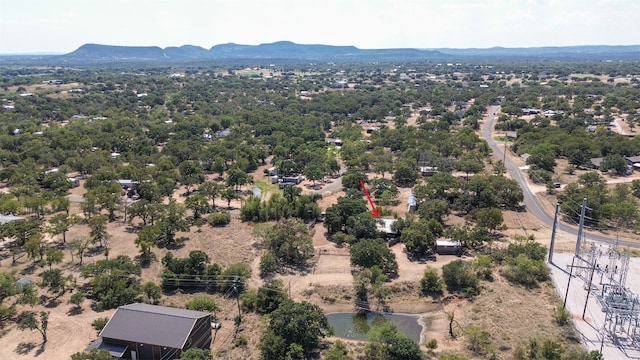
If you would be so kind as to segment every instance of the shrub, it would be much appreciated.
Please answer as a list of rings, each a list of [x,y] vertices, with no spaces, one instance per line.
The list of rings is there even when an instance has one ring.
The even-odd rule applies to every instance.
[[[242,310],[245,312],[255,312],[257,307],[257,293],[255,290],[251,290],[241,295],[240,298],[242,306]]]
[[[260,274],[263,278],[264,277],[277,271],[278,270],[278,266],[277,261],[275,257],[272,253],[268,252],[270,253],[266,253],[261,257],[260,262]]]
[[[571,313],[565,309],[561,307],[556,308],[555,321],[558,325],[563,326],[569,323],[569,321],[571,318]]]
[[[435,339],[429,339],[431,340],[427,341],[425,345],[428,349],[433,350],[437,348],[438,344],[437,340]]]
[[[489,336],[488,332],[480,327],[476,326],[469,326],[465,331],[467,338],[468,344],[468,348],[475,353],[481,354],[487,351],[490,343]]]
[[[215,312],[219,310],[219,307],[216,302],[212,298],[205,296],[200,296],[194,298],[186,303],[185,302],[185,307],[190,310],[198,311]]]
[[[552,176],[554,174],[550,172],[542,169],[529,169],[528,172],[530,178],[533,183],[538,184],[545,184],[552,181]]]
[[[503,271],[503,275],[511,282],[529,287],[537,286],[538,281],[545,281],[549,278],[548,269],[542,260],[535,260],[530,258],[524,254],[520,254],[508,268]]]
[[[235,343],[234,342],[235,347],[242,347],[247,346],[248,342],[248,338],[244,335],[241,335],[236,338]]]
[[[207,221],[210,226],[217,227],[221,227],[225,226],[229,224],[231,220],[231,217],[229,212],[217,212],[219,213],[214,213],[210,215],[209,216],[207,220]]]
[[[94,320],[91,324],[91,325],[96,331],[100,332],[106,325],[109,320],[109,318],[107,317],[102,317]]]
[[[493,261],[491,257],[487,255],[478,255],[475,260],[472,261],[472,266],[475,271],[477,276],[482,279],[489,281],[493,281]]]
[[[466,295],[471,297],[477,295],[479,292],[479,280],[471,268],[470,264],[461,260],[456,260],[446,265],[443,266],[443,279],[448,291],[455,292],[464,291]]]
[[[434,269],[427,267],[425,270],[424,275],[420,282],[421,290],[424,294],[435,293],[441,293],[443,289],[443,281]]]

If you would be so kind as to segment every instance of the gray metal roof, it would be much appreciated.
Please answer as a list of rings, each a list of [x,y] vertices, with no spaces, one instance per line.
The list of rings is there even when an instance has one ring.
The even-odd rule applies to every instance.
[[[19,220],[24,220],[24,217],[22,217],[11,215],[0,215],[0,224],[4,224]]]
[[[146,344],[182,349],[196,321],[201,318],[211,316],[208,313],[174,308],[138,303],[119,307],[99,335],[103,338],[115,339]]]

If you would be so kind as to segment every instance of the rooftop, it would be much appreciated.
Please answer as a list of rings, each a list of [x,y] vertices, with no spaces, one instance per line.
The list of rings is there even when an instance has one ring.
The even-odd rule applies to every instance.
[[[208,313],[175,308],[138,303],[119,307],[100,334],[102,338],[115,339],[174,348],[183,348],[192,328],[198,319],[209,316]]]

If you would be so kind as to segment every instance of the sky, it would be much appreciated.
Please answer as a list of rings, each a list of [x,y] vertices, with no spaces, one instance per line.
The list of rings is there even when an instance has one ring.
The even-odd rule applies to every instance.
[[[287,40],[302,44],[351,45],[364,49],[387,48],[469,48],[592,45],[640,45],[640,39],[640,0],[0,0],[0,54],[39,53],[68,53],[87,43],[130,46],[167,46],[196,45],[208,49],[217,44],[232,43],[252,45]]]

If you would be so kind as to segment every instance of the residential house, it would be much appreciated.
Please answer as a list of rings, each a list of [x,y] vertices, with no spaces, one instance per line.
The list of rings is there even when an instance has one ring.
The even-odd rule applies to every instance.
[[[115,359],[144,360],[166,360],[179,358],[184,350],[191,348],[198,348],[209,349],[212,341],[212,317],[209,313],[140,303],[136,303],[119,307],[100,333],[98,340],[90,345],[88,351],[95,348],[106,349]]]
[[[399,232],[392,229],[392,225],[394,224],[396,220],[394,219],[379,219],[376,226],[377,226],[377,230],[385,234],[385,238],[388,239],[393,239],[400,236]]]

